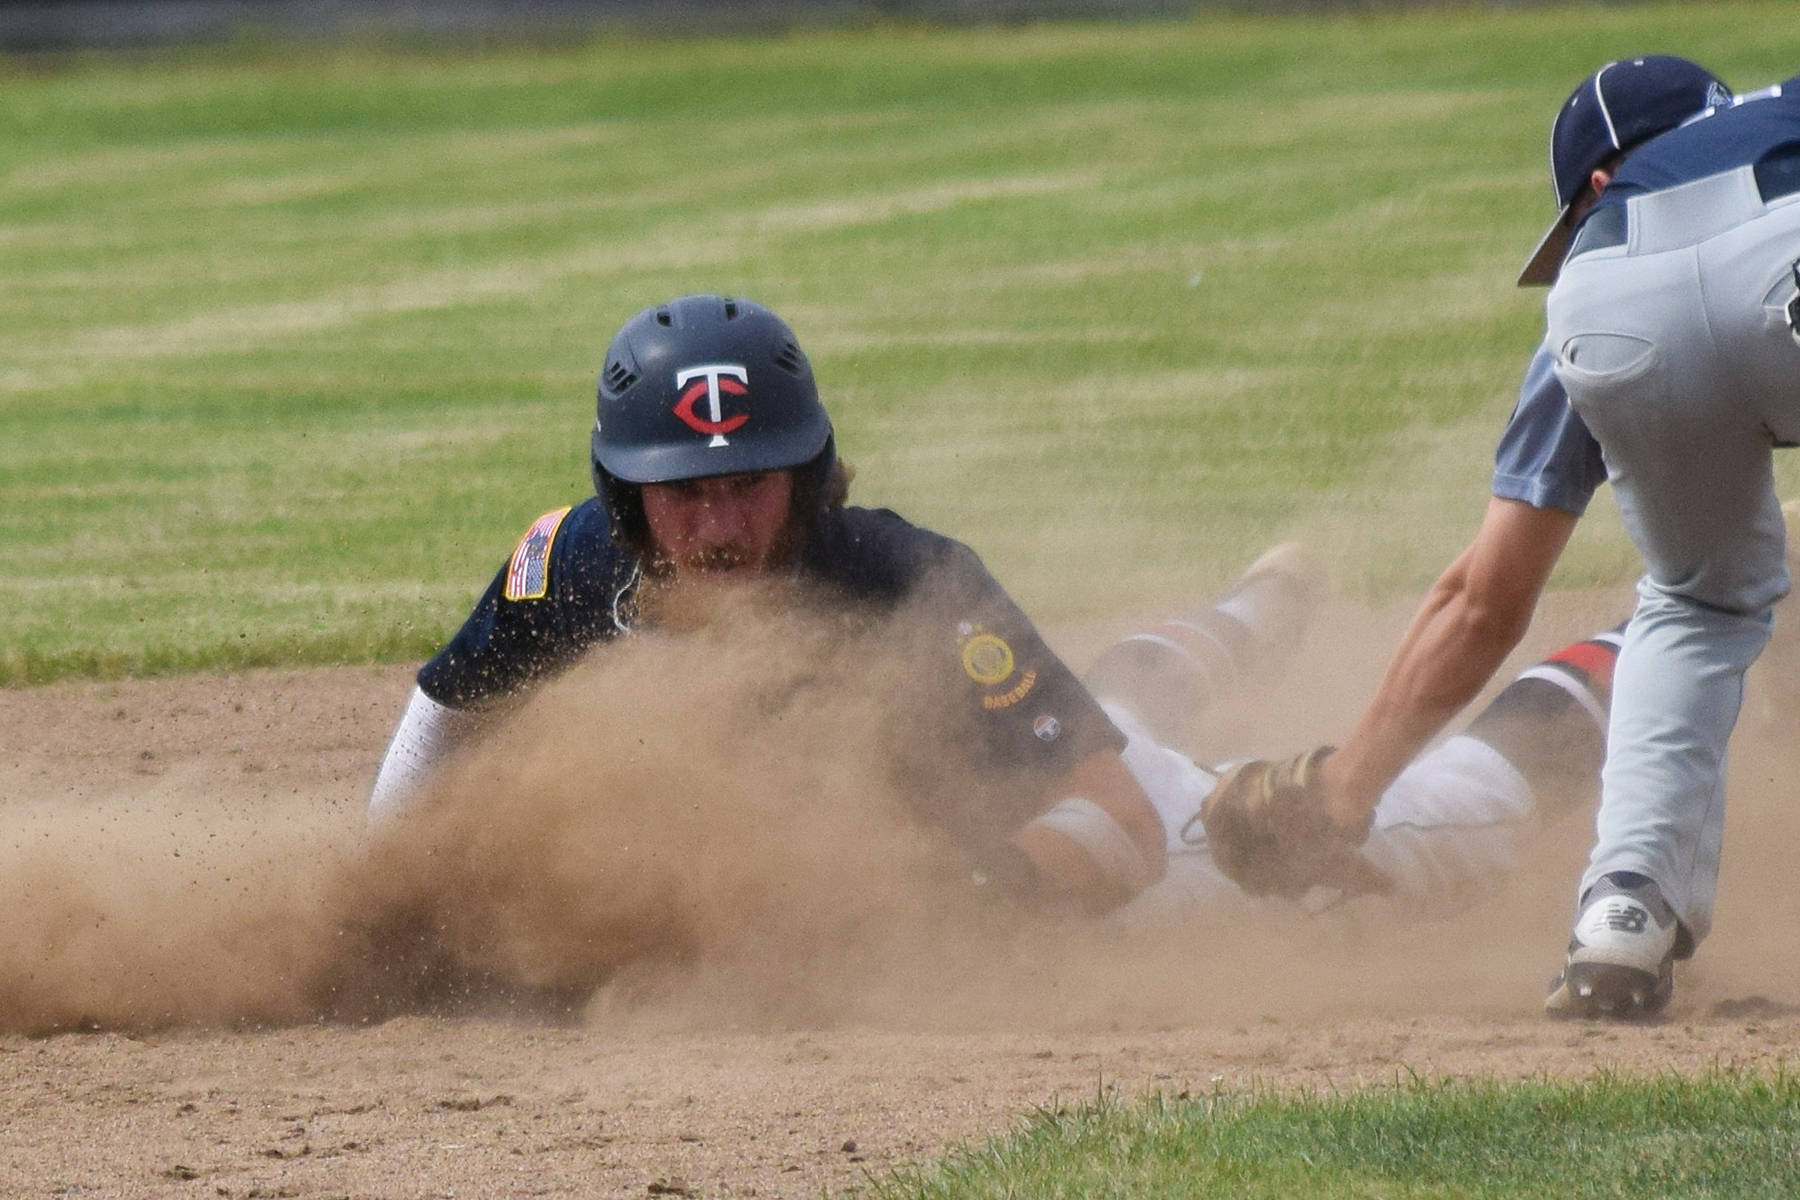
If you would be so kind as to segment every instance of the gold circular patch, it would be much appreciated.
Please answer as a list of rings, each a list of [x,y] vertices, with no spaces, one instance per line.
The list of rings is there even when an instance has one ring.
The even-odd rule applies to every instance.
[[[1014,654],[1007,642],[994,634],[982,633],[971,638],[963,644],[961,656],[964,669],[971,679],[983,686],[997,685],[1012,676],[1015,664]]]

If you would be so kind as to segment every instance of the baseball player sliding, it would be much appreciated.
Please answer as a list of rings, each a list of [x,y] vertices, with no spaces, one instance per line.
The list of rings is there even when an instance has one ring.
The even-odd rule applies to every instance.
[[[751,301],[694,294],[644,310],[625,322],[606,352],[590,449],[595,496],[538,518],[450,643],[426,664],[376,781],[370,812],[378,820],[402,809],[436,763],[514,695],[606,642],[681,624],[736,581],[778,575],[799,581],[822,604],[875,621],[904,608],[940,632],[913,675],[955,729],[944,751],[963,760],[963,778],[992,785],[918,797],[918,808],[959,833],[981,874],[1048,908],[1100,911],[1117,906],[1163,876],[1165,832],[1154,808],[1121,756],[1127,740],[967,547],[883,511],[846,506],[847,479],[808,359],[785,321]]]
[[[969,876],[1043,911],[1103,913],[1134,900],[1196,904],[1237,889],[1220,870],[1198,816],[1218,777],[1169,743],[1233,680],[1295,642],[1320,583],[1291,546],[1269,553],[1213,604],[1108,648],[1082,682],[1062,663],[968,548],[883,511],[846,506],[848,480],[807,359],[787,324],[749,300],[685,295],[632,316],[610,344],[602,373],[590,455],[596,495],[535,520],[453,639],[422,668],[369,799],[371,821],[385,824],[428,797],[432,773],[522,695],[598,646],[655,631],[670,635],[706,617],[707,601],[743,582],[777,577],[798,582],[824,608],[882,628],[902,611],[929,630],[909,674],[927,706],[951,719],[936,758],[949,765],[940,793],[917,798],[920,818],[951,831],[968,857]],[[1314,873],[1257,881],[1257,889],[1298,896],[1316,883],[1342,891],[1398,891],[1436,897],[1505,869],[1518,836],[1559,806],[1592,794],[1616,635],[1576,645],[1512,683],[1469,728],[1422,757],[1386,791],[1365,852],[1334,852]]]
[[[1710,928],[1723,828],[1725,750],[1741,704],[1744,674],[1769,639],[1772,605],[1789,590],[1781,510],[1772,483],[1772,448],[1800,443],[1800,78],[1736,99],[1708,72],[1682,59],[1655,56],[1607,64],[1575,88],[1552,125],[1552,179],[1562,211],[1520,281],[1549,284],[1548,331],[1498,453],[1492,501],[1474,540],[1431,590],[1363,717],[1340,749],[1245,766],[1209,799],[1206,821],[1220,863],[1247,886],[1331,876],[1379,819],[1388,780],[1482,685],[1522,634],[1543,585],[1604,470],[1646,569],[1620,654],[1596,843],[1580,885],[1573,936],[1545,1006],[1552,1016],[1640,1016],[1660,1011],[1672,995],[1674,962],[1691,954]]]

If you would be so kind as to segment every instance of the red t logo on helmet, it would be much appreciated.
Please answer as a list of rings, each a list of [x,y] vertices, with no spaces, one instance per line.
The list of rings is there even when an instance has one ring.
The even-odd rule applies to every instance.
[[[736,364],[710,364],[683,369],[676,374],[676,384],[678,388],[698,379],[682,394],[673,411],[678,418],[698,433],[710,435],[709,447],[723,447],[729,444],[725,436],[743,426],[749,419],[749,413],[739,412],[729,417],[723,416],[722,395],[743,396],[748,395],[746,367]],[[702,417],[693,410],[703,395],[707,401],[708,417]]]

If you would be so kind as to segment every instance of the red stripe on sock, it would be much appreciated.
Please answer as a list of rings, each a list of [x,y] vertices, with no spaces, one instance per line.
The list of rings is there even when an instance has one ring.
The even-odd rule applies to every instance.
[[[1617,658],[1617,650],[1609,644],[1591,641],[1585,641],[1570,645],[1551,655],[1546,661],[1568,665],[1582,671],[1602,692],[1610,690],[1614,666]]]

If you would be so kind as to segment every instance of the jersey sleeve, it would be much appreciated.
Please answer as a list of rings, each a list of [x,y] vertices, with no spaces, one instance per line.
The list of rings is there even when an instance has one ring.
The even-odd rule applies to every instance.
[[[951,538],[914,526],[887,510],[852,509],[833,516],[822,541],[808,553],[812,567],[844,590],[856,604],[874,601],[894,610],[918,661],[917,680],[937,710],[957,718],[960,733],[988,765],[1060,773],[1096,749],[1119,749],[1126,741],[1095,700],[969,547]]]
[[[1598,443],[1569,403],[1566,393],[1555,375],[1550,347],[1541,345],[1527,369],[1518,401],[1496,448],[1492,494],[1499,498],[1521,501],[1537,508],[1555,508],[1580,517],[1607,474]]]
[[[1095,751],[1122,749],[1126,739],[972,550],[960,543],[910,525],[890,513],[863,511],[832,575],[854,591],[886,593],[895,605],[889,638],[907,658],[910,698],[896,703],[922,714],[923,721],[898,720],[896,762],[921,817],[969,847],[997,844],[1042,812],[1052,786]]]
[[[590,645],[618,632],[611,605],[622,583],[620,553],[612,546],[603,511],[591,500],[579,507],[553,510],[535,520],[482,595],[458,632],[417,674],[418,687],[432,701],[454,709],[481,708],[569,665]]]
[[[984,747],[996,763],[1035,767],[1047,773],[1061,773],[1095,750],[1121,750],[1126,740],[1068,666],[1053,651],[1030,620],[987,571],[973,551],[955,543],[935,570],[945,576],[945,610],[951,618],[944,630],[943,653],[952,660],[955,696],[951,703],[964,708],[971,722],[983,731]]]

